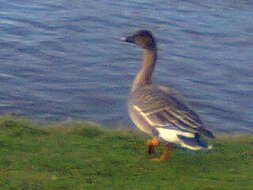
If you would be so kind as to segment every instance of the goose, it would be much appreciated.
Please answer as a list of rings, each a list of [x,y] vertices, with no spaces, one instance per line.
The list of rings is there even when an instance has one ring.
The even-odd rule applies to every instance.
[[[163,150],[159,157],[150,158],[151,160],[158,161],[163,161],[167,159],[171,148],[171,144],[175,144],[184,148],[192,150],[211,149],[212,145],[207,144],[202,137],[203,136],[214,138],[214,136],[212,132],[205,128],[199,116],[188,106],[177,92],[171,88],[164,86],[152,83],[152,74],[154,70],[157,58],[157,48],[156,41],[150,30],[139,30],[132,35],[118,38],[121,41],[131,43],[143,48],[143,56],[139,70],[135,76],[128,99],[128,112],[131,119],[136,126],[142,131],[152,137],[147,140],[147,150],[148,154],[153,154],[155,151],[155,147],[162,142],[164,145]]]

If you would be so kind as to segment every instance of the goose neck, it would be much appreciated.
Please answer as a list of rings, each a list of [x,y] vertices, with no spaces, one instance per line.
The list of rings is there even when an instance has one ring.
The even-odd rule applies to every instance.
[[[140,68],[135,77],[132,88],[132,92],[136,89],[142,86],[147,85],[152,83],[151,76],[152,78],[152,73],[154,69],[156,61],[157,55],[157,50],[155,49],[145,49],[143,53],[143,55],[141,63]]]

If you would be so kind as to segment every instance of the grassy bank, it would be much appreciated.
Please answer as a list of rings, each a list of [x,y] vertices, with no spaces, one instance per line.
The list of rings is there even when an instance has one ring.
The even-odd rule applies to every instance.
[[[221,136],[212,141],[215,148],[209,152],[201,152],[195,153],[178,149],[173,150],[168,161],[161,163],[149,161],[144,148],[144,141],[146,137],[131,131],[113,130],[108,130],[102,129],[92,124],[77,122],[60,124],[53,126],[45,126],[35,125],[21,119],[5,118],[0,120],[0,189],[7,190],[64,190],[104,190],[108,189],[123,190],[220,190],[250,190],[253,186],[253,137],[249,135],[239,135]]]

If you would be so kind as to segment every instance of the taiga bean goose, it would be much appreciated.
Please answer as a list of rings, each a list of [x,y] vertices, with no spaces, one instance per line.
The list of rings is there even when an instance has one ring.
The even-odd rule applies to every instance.
[[[157,56],[157,48],[155,39],[150,31],[146,30],[140,30],[130,36],[120,38],[121,41],[127,42],[135,44],[143,49],[143,58],[141,62],[140,68],[135,77],[129,97],[128,102],[128,109],[130,118],[138,128],[152,137],[153,138],[147,141],[148,153],[150,154],[154,153],[155,148],[160,142],[164,143],[164,149],[160,156],[151,160],[162,161],[167,159],[171,142],[185,148],[193,150],[207,149],[212,148],[201,138],[201,134],[211,138],[215,136],[208,130],[204,128],[203,124],[198,115],[189,108],[179,97],[175,91],[168,87],[152,84],[151,77],[152,77],[152,73],[155,67]]]

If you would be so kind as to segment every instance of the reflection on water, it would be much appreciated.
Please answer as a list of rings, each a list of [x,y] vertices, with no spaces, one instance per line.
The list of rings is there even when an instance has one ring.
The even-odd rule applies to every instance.
[[[164,85],[169,85],[181,92],[210,127],[219,130],[248,130],[253,131],[253,73],[251,60],[253,60],[253,3],[249,1],[232,1],[224,0],[202,1],[198,0],[184,1],[173,1],[166,2],[161,0],[153,2],[141,0],[111,1],[102,0],[94,1],[72,1],[60,0],[50,1],[26,0],[1,1],[0,14],[0,86],[0,109],[2,113],[13,113],[30,117],[36,119],[56,120],[70,118],[91,120],[107,124],[123,123],[129,125],[128,117],[126,112],[125,103],[131,82],[137,69],[141,51],[133,46],[121,43],[116,39],[122,35],[141,29],[147,29],[152,30],[158,40],[159,52],[159,59],[154,76],[154,80]]]

